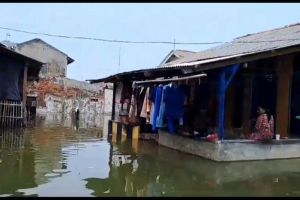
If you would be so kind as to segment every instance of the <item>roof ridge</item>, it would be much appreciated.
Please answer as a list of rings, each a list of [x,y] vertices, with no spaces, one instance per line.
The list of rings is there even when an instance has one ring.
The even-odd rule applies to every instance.
[[[17,42],[17,46],[21,46],[28,43],[35,41],[39,41],[54,49],[63,54],[66,56],[67,56],[68,62],[69,65],[71,63],[75,60],[72,58],[66,53],[60,50],[47,42],[39,38],[33,38],[35,39],[28,40],[24,42],[18,43]]]
[[[183,51],[193,53],[197,53],[194,51],[187,50],[181,49],[176,49],[172,51]]]
[[[288,24],[290,25],[285,25],[285,26],[272,29],[267,30],[254,33],[247,34],[242,36],[237,37],[232,40],[233,41],[244,38],[250,36],[259,34],[268,32],[277,30],[284,29],[296,26],[299,26],[300,24],[300,22],[296,22],[298,23]]]

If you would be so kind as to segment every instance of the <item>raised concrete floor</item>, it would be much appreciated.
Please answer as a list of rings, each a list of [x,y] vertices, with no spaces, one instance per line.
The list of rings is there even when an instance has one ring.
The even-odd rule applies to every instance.
[[[271,144],[267,144],[259,143],[249,140],[224,140],[220,143],[213,143],[202,140],[198,140],[185,137],[177,135],[171,135],[165,131],[159,130],[159,136],[158,143],[163,146],[164,146],[183,152],[195,155],[212,160],[217,161],[239,161],[260,160],[283,159],[296,158],[300,158],[300,139],[288,139],[277,141],[275,141]]]

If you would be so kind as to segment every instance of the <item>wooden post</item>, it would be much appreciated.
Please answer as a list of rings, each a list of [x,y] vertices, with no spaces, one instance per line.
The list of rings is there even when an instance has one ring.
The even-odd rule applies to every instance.
[[[115,144],[117,142],[118,128],[118,123],[114,121],[112,121],[112,140]]]
[[[226,100],[227,98],[226,105],[225,122],[225,129],[229,131],[227,132],[232,132],[233,130],[233,114],[235,105],[234,104],[234,98],[236,90],[236,88],[232,85],[234,87],[229,87],[226,94]]]
[[[132,139],[137,140],[139,139],[140,130],[140,126],[134,126],[132,130]]]
[[[121,142],[125,142],[127,138],[127,133],[128,135],[126,125],[122,124],[121,135]]]
[[[289,121],[290,113],[290,102],[291,88],[293,69],[294,60],[294,56],[292,55],[284,55],[286,56],[282,56],[278,57],[277,62],[277,75],[278,79],[277,88],[277,96],[276,117],[276,129],[275,127],[276,134],[280,134],[281,136],[279,137],[288,137],[289,135],[289,125],[290,119]]]
[[[23,112],[22,110],[24,119],[25,126],[26,124],[26,120],[27,122],[26,115],[26,106],[27,90],[27,81],[28,69],[28,65],[30,64],[26,63],[24,68],[23,83],[23,95],[22,99],[23,105]]]
[[[225,108],[225,103],[226,85],[226,73],[225,69],[223,69],[220,75],[219,84],[219,113],[218,120],[219,134],[219,138],[223,140],[224,136],[224,126]]]
[[[243,129],[243,133],[247,138],[251,133],[251,125],[250,121],[252,104],[253,83],[253,75],[251,74],[247,76],[245,76],[244,83],[246,84],[244,84],[243,103],[243,112],[242,121],[243,119],[242,125]]]
[[[115,83],[113,83],[113,92],[112,107],[112,111],[111,120],[115,120],[115,110],[116,102],[115,104],[116,98],[116,90],[117,84]]]
[[[219,137],[222,141],[224,138],[224,130],[225,112],[225,108],[226,92],[231,82],[237,73],[238,69],[239,69],[239,65],[238,64],[236,65],[231,66],[233,67],[222,69],[220,73],[219,86],[219,110],[218,108],[219,113],[218,118],[218,123]],[[226,77],[226,73],[230,71],[230,75],[228,79]]]

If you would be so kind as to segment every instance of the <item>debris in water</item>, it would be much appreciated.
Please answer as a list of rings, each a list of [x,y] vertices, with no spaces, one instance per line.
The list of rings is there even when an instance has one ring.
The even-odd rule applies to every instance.
[[[110,193],[110,189],[107,189],[109,190],[102,192],[106,194],[109,193]]]
[[[280,181],[278,180],[280,179],[276,178],[272,181],[278,183]]]

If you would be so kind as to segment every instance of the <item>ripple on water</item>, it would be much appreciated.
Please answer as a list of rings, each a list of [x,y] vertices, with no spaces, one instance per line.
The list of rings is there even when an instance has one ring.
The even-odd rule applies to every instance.
[[[11,194],[1,194],[0,197],[7,197],[11,196]]]
[[[47,177],[56,177],[61,175],[57,173],[56,173],[48,173],[44,175]]]
[[[71,170],[63,169],[53,169],[52,172],[62,174],[69,173],[70,171]]]

